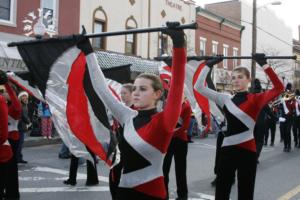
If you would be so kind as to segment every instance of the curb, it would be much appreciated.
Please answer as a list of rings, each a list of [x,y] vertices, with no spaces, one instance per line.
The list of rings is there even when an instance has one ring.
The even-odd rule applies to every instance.
[[[34,138],[27,137],[24,142],[23,147],[31,147],[47,145],[59,144],[63,142],[62,141],[61,138],[45,139],[42,137],[32,137]]]

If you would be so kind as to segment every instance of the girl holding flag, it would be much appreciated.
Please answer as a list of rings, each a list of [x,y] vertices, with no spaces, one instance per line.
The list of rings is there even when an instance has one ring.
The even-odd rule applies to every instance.
[[[282,83],[274,72],[272,68],[268,65],[264,54],[254,54],[254,59],[263,69],[272,82],[274,87],[266,92],[253,94],[248,93],[248,85],[250,82],[250,74],[247,68],[241,67],[235,68],[232,73],[232,84],[235,92],[236,92],[234,96],[220,93],[205,87],[204,83],[208,73],[214,65],[222,61],[222,56],[208,60],[205,67],[202,70],[196,83],[195,88],[197,91],[211,100],[216,102],[223,110],[227,121],[227,128],[220,152],[219,165],[217,176],[215,200],[226,200],[230,198],[230,193],[233,179],[235,175],[235,171],[237,171],[238,181],[238,200],[252,200],[254,195],[254,189],[257,163],[256,146],[253,134],[254,126],[260,110],[270,101],[280,95],[284,88]]]
[[[156,112],[156,105],[162,94],[163,89],[161,81],[156,75],[148,74],[142,74],[137,77],[134,83],[133,92],[133,97],[134,107],[138,110],[133,110],[116,100],[109,91],[107,87],[98,88],[96,92],[101,98],[107,108],[112,112],[113,116],[117,119],[124,130],[119,139],[119,146],[121,154],[122,166],[123,168],[116,196],[117,200],[139,199],[148,200],[164,200],[168,197],[165,187],[162,167],[164,158],[173,135],[173,132],[179,118],[181,108],[185,73],[186,55],[184,31],[175,29],[180,23],[167,23],[168,28],[164,33],[169,35],[172,39],[173,43],[173,64],[171,85],[166,104],[162,112]],[[94,79],[96,85],[106,85],[105,80],[103,75],[96,64],[91,66],[90,76]]]

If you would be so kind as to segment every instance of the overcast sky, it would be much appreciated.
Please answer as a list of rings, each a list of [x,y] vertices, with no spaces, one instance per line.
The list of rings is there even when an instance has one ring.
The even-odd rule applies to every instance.
[[[300,11],[299,13],[300,5],[300,0],[279,0],[283,3],[280,5],[269,5],[268,4],[267,9],[275,10],[274,11],[278,17],[282,19],[286,24],[288,26],[293,30],[293,38],[297,40],[299,35],[298,30],[298,25],[300,25]],[[205,4],[220,2],[227,1],[225,0],[195,0],[197,5],[204,7],[204,3]],[[267,4],[271,2],[274,2],[274,0],[257,0],[258,7]],[[252,5],[252,0],[242,0],[249,2],[250,5]]]

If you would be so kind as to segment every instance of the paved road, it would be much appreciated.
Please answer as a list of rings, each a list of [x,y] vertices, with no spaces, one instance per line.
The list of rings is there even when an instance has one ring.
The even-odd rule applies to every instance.
[[[76,187],[70,187],[66,186],[61,182],[68,177],[69,160],[64,160],[58,159],[58,152],[61,145],[46,145],[48,146],[28,147],[24,149],[24,157],[30,162],[26,165],[19,165],[19,172],[21,196],[23,200],[36,200],[41,199],[45,200],[49,199],[62,200],[68,199],[77,200],[81,199],[98,200],[107,200],[111,199],[109,194],[108,181],[108,170],[102,163],[98,164],[98,173],[100,181],[100,185],[93,187],[85,187],[86,171],[86,166],[79,166],[78,178]],[[296,200],[300,200],[300,149],[294,149],[289,153],[282,152],[282,143],[276,140],[275,147],[266,146],[263,150],[262,155],[258,167],[255,192],[255,200],[282,200],[287,199]],[[215,143],[216,139],[212,136],[205,139],[195,139],[195,142],[189,145],[188,162],[188,176],[189,192],[190,199],[199,200],[207,200],[214,199],[214,188],[209,185],[214,178],[213,169],[215,150]],[[170,193],[172,198],[176,198],[174,175],[172,170],[169,178],[171,178],[170,185],[171,189]],[[236,199],[236,183],[232,190],[231,199]]]

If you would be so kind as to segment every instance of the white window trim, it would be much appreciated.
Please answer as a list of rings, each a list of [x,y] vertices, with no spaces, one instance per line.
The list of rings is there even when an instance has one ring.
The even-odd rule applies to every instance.
[[[17,26],[16,22],[17,8],[17,0],[11,0],[10,3],[11,1],[10,12],[10,20],[6,20],[0,19],[0,25],[11,26],[11,27],[15,27]]]
[[[212,53],[215,54],[213,53],[218,54],[218,47],[219,42],[212,40]],[[213,48],[216,44],[216,50],[217,52],[213,52]]]
[[[224,56],[228,56],[229,45],[225,44],[223,44],[223,52]],[[223,59],[223,67],[224,69],[228,69],[228,63],[226,58],[224,61]],[[224,54],[224,50],[226,47],[227,51],[227,55]]]
[[[238,56],[238,53],[239,49],[237,47],[233,47],[233,56]],[[235,68],[236,67],[238,62],[237,59],[234,59],[233,62],[233,67]],[[236,51],[236,55],[234,54]]]
[[[212,44],[214,44],[218,45],[220,43],[217,41],[212,40]]]
[[[237,56],[238,54],[239,49],[237,47],[233,47],[233,53],[236,52],[237,52],[237,55],[233,55],[233,56]]]
[[[47,29],[47,32],[54,33],[54,34],[58,34],[59,17],[59,0],[53,0],[53,4],[54,4],[53,6],[54,10],[53,14],[55,22],[56,29],[54,30],[56,31],[54,31]],[[40,0],[40,10],[41,8],[43,12],[42,4],[42,0]]]
[[[200,37],[200,42],[199,46],[200,44],[199,48],[201,52],[201,42],[204,42],[204,47],[203,51],[204,53],[203,52],[204,56],[206,53],[206,43],[207,39],[206,38]]]

